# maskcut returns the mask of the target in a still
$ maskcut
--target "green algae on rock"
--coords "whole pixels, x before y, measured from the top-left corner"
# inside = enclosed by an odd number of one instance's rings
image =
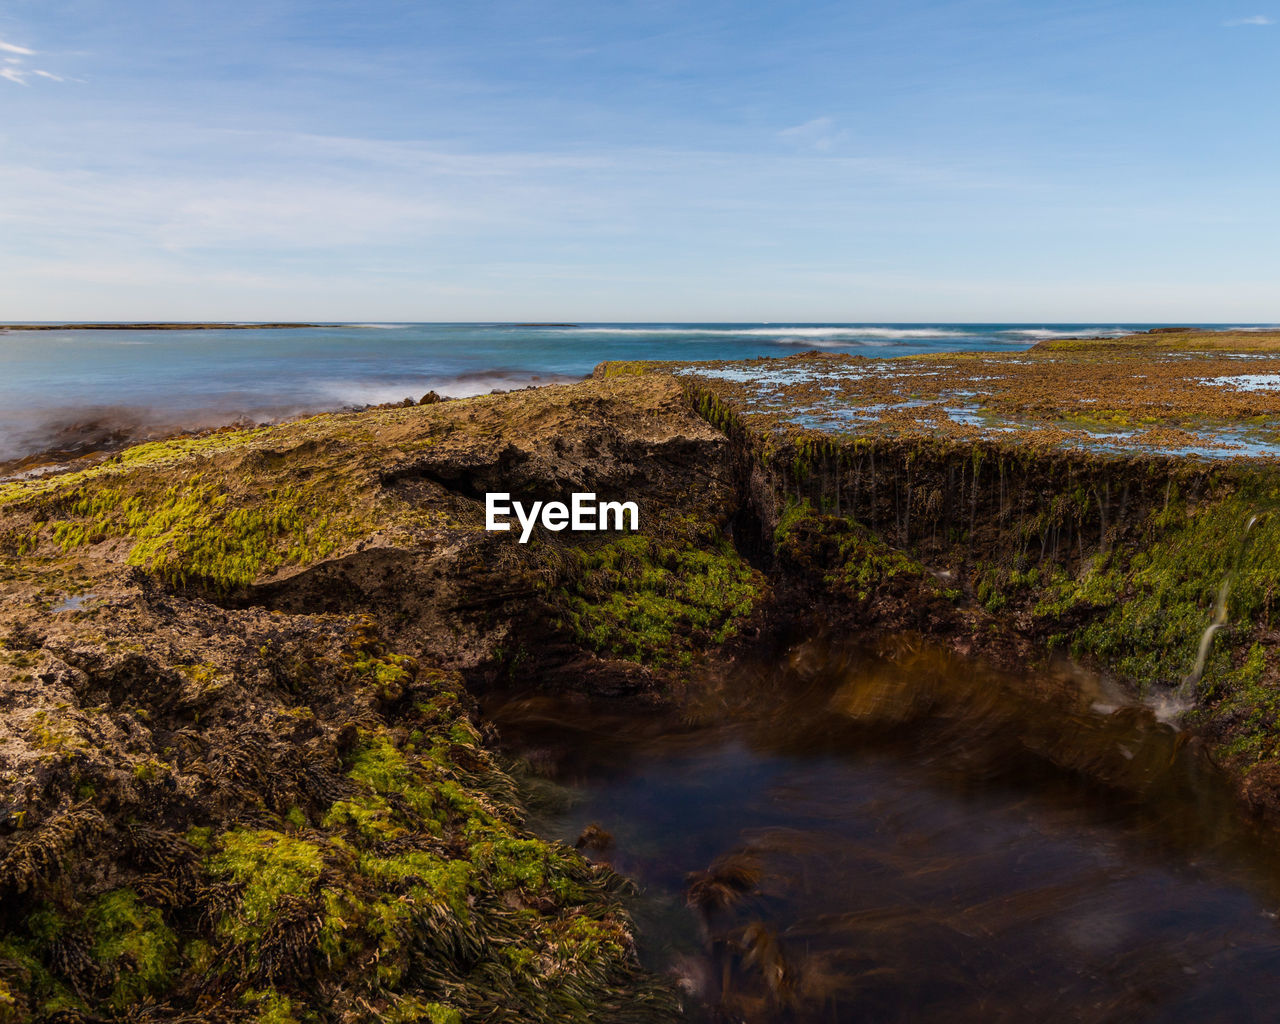
[[[301,421],[273,428],[143,445],[86,470],[6,486],[0,497],[0,585],[5,595],[0,661],[6,706],[0,756],[4,787],[0,857],[3,1011],[15,1019],[64,1010],[71,1015],[149,1013],[156,1019],[361,1020],[668,1020],[678,1004],[670,985],[639,970],[621,878],[525,831],[512,780],[486,751],[457,670],[478,681],[503,672],[644,691],[662,687],[676,664],[729,635],[763,598],[764,583],[723,540],[735,496],[725,440],[687,408],[678,383],[648,378]],[[518,545],[484,532],[481,496],[492,482],[518,493],[583,481],[602,493],[640,495],[655,533]],[[606,623],[627,581],[593,576],[626,539],[652,546],[662,585],[642,590],[663,610],[667,642],[630,650],[645,665],[582,645],[567,613]],[[734,584],[719,613],[701,607],[726,580]],[[697,562],[703,576],[686,581],[671,574]],[[533,647],[540,657],[522,665],[509,652]]]
[[[730,564],[719,537],[732,487],[719,461],[724,441],[685,407],[674,382],[637,381],[309,420],[264,430],[143,446],[88,470],[7,487],[3,495],[3,729],[0,733],[0,985],[0,1017],[21,1020],[62,1011],[76,1017],[145,1013],[158,1020],[664,1020],[678,1005],[671,986],[639,970],[622,878],[524,830],[513,781],[485,749],[457,669],[479,678],[502,668],[517,624],[569,660],[588,657],[606,675],[609,661],[578,646],[563,618],[566,590],[587,554],[543,542],[519,549],[483,532],[476,495],[488,477],[537,489],[575,474],[620,492],[639,479],[656,525],[696,515],[705,547]],[[639,688],[661,685],[661,670],[623,662],[617,674]],[[62,613],[67,593],[92,595]]]
[[[620,879],[567,847],[538,839],[524,831],[511,780],[481,745],[461,681],[387,649],[368,620],[291,618],[180,602],[169,622],[137,589],[116,594],[116,618],[150,639],[151,654],[97,648],[81,628],[48,639],[28,679],[9,686],[2,747],[5,833],[0,840],[0,972],[6,1019],[23,1020],[62,1011],[77,1019],[151,1006],[152,1019],[591,1020],[606,1006],[621,1019],[663,1020],[675,1007],[673,995],[638,971]],[[52,740],[37,726],[45,704],[61,708],[61,730]],[[181,671],[195,660],[194,645],[208,662],[201,674]]]
[[[1276,706],[1280,675],[1274,652],[1280,470],[1271,453],[1280,422],[1280,388],[1269,385],[1280,332],[1187,332],[1167,335],[1057,341],[1015,354],[971,353],[876,361],[813,352],[780,360],[649,366],[649,372],[677,372],[701,415],[734,438],[767,481],[754,502],[763,521],[776,524],[775,549],[793,571],[817,584],[848,618],[867,627],[918,629],[998,660],[1062,649],[1126,680],[1148,696],[1183,692],[1203,643],[1208,663],[1187,719],[1210,741],[1253,805],[1273,815],[1280,809]],[[1244,368],[1257,372],[1258,388],[1222,387]],[[1206,633],[1222,594],[1224,624]]]
[[[893,359],[878,359],[816,351],[779,359],[762,358],[740,362],[603,364],[597,376],[609,380],[618,373],[672,372],[746,416],[758,431],[814,429],[829,437],[942,437],[994,441],[1015,436],[1018,444],[1052,448],[1075,447],[1102,452],[1162,452],[1234,455],[1280,451],[1280,386],[1266,383],[1280,373],[1280,332],[1194,332],[1186,334],[1044,342],[1027,351],[942,353]]]
[[[641,536],[617,540],[580,555],[580,574],[567,586],[568,620],[575,636],[595,649],[633,660],[689,666],[696,651],[719,647],[736,635],[757,606],[765,584],[760,572],[752,569],[726,541],[709,536],[703,546]]]

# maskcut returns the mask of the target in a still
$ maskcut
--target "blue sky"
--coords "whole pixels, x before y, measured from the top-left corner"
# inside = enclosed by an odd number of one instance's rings
[[[1280,0],[1228,2],[745,2],[649,0],[419,2],[415,0],[223,0],[0,0],[0,319],[263,318],[438,320],[1280,321]]]

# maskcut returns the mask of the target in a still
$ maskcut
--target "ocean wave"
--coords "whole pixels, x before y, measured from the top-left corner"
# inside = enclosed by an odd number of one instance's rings
[[[352,381],[329,381],[320,388],[324,402],[346,406],[378,405],[399,402],[407,397],[416,400],[429,391],[434,391],[443,397],[460,398],[490,393],[495,390],[503,391],[582,380],[581,376],[558,373],[495,369],[461,374],[448,377],[425,377],[388,382]]]
[[[858,339],[866,338],[889,339],[930,339],[972,337],[972,333],[954,329],[928,327],[914,328],[861,327],[803,327],[799,328],[752,328],[738,333],[753,336],[770,336],[781,335],[814,338],[824,337]]]
[[[1100,328],[1086,326],[1069,330],[1044,328],[1026,329],[1006,329],[996,333],[1027,339],[1042,340],[1066,338],[1122,336],[1133,333],[1132,329],[1116,327]]]
[[[836,349],[858,347],[889,347],[896,343],[891,340],[866,340],[829,338],[805,336],[779,337],[774,343],[780,346],[809,348]]]
[[[915,327],[907,328],[860,326],[770,326],[753,327],[588,327],[563,329],[564,334],[595,334],[644,336],[669,335],[740,338],[745,337],[778,338],[846,338],[852,340],[871,338],[902,339],[935,339],[980,337],[975,332],[961,329],[938,327]]]

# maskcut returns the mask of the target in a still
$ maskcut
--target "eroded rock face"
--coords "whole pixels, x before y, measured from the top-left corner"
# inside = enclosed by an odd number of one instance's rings
[[[332,1019],[461,1020],[665,1020],[677,1005],[669,987],[639,971],[617,878],[569,849],[525,833],[512,781],[486,752],[460,672],[476,687],[491,679],[649,695],[757,618],[766,587],[723,535],[738,506],[727,440],[690,411],[673,381],[634,379],[305,421],[270,429],[144,446],[84,473],[5,489],[1,500],[0,803],[0,1019],[64,1012],[68,1018],[301,1020],[318,1011]],[[549,500],[584,490],[641,504],[640,534],[541,534],[528,544],[482,529],[486,489]]]

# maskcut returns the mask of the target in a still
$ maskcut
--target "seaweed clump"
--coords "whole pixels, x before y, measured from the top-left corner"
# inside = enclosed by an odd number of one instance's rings
[[[662,1020],[676,1012],[672,993],[640,971],[620,878],[564,844],[538,839],[524,829],[513,782],[483,746],[460,678],[389,649],[372,620],[221,612],[202,605],[204,615],[233,619],[243,644],[230,659],[225,631],[215,649],[172,649],[173,659],[135,653],[42,650],[30,688],[10,690],[8,724],[0,751],[5,797],[0,820],[0,1020],[250,1020],[273,1024],[324,1020],[396,1022]],[[52,699],[61,709],[55,730],[45,705]]]

